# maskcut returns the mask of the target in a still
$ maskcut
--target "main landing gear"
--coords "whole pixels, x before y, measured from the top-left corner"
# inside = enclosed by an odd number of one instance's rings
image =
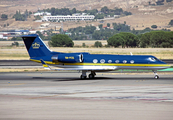
[[[93,79],[95,76],[97,74],[93,71],[91,71],[91,72],[88,76],[89,79]],[[82,71],[82,75],[79,77],[82,79],[86,79],[87,77],[86,72],[88,71]]]
[[[155,76],[154,77],[155,79],[159,79],[159,74],[158,76],[157,71],[153,71]]]
[[[92,71],[91,72],[88,76],[91,80],[92,79],[95,77],[96,73]]]

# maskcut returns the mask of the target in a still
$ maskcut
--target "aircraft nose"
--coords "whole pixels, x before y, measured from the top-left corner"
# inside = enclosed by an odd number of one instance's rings
[[[165,68],[170,68],[172,66],[166,63],[167,62],[160,61],[160,64],[164,65],[163,66],[163,68],[167,69]]]
[[[163,62],[165,66],[165,68],[170,68],[172,66],[168,64],[164,62]]]

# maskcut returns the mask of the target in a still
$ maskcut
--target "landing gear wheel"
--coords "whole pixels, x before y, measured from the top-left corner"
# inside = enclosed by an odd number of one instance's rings
[[[81,75],[80,78],[81,79],[86,79],[86,76]]]
[[[159,79],[159,75],[158,75],[156,70],[153,70],[153,71],[155,75],[154,79],[155,77],[155,79]]]
[[[154,78],[156,79],[159,79],[159,76],[157,75],[156,74]]]
[[[89,77],[91,79],[95,78],[94,77],[94,74],[89,74],[88,78]]]

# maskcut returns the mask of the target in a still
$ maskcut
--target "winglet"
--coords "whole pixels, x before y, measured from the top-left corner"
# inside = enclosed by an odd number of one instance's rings
[[[50,70],[50,68],[42,59],[40,60],[45,70],[46,69]]]

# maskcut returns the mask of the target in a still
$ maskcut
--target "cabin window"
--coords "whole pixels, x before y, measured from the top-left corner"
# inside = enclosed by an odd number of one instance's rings
[[[112,63],[112,60],[108,60],[108,63]]]
[[[99,60],[95,59],[94,58],[93,63],[97,63],[98,61]]]
[[[100,63],[105,63],[105,61],[106,60],[102,59],[101,58]]]
[[[131,60],[130,63],[133,64],[134,62],[134,60]]]
[[[127,63],[126,59],[125,61],[124,59],[123,63]]]
[[[116,60],[115,63],[119,63],[119,60]]]

